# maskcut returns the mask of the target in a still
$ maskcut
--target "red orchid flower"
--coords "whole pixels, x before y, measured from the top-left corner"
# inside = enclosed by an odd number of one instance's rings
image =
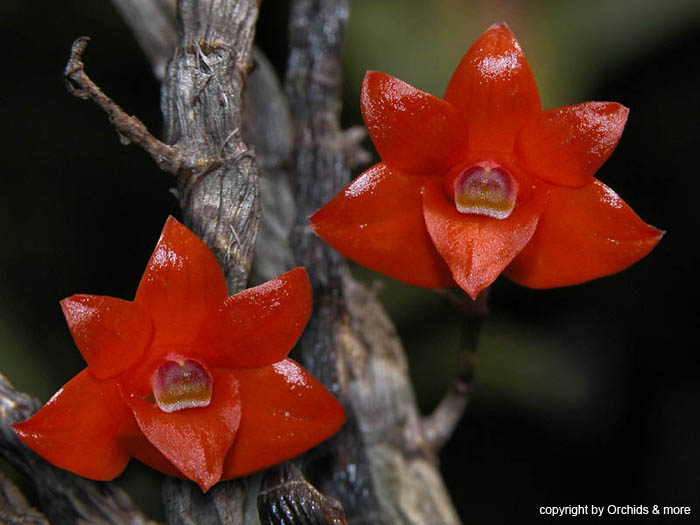
[[[407,283],[430,288],[447,288],[459,284],[473,299],[502,273],[518,283],[536,289],[575,284],[620,271],[647,255],[664,233],[645,223],[609,188],[593,177],[614,149],[622,133],[629,110],[613,102],[589,102],[542,112],[534,77],[519,44],[505,23],[490,27],[467,52],[449,83],[443,101],[382,72],[367,72],[360,101],[367,130],[383,161],[365,171],[310,219],[315,232],[348,258]]]
[[[305,269],[296,268],[268,282],[229,297],[224,276],[211,250],[181,223],[169,217],[132,302],[105,296],[74,295],[61,303],[72,337],[88,365],[31,418],[12,427],[27,446],[55,465],[90,479],[109,480],[119,476],[132,456],[162,472],[196,481],[204,492],[220,480],[245,475],[300,454],[334,434],[344,422],[345,410],[315,378],[286,356],[299,337],[311,314],[311,289]]]

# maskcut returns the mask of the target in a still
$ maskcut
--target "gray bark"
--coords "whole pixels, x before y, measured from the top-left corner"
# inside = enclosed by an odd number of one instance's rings
[[[177,175],[178,194],[186,222],[215,252],[225,271],[231,294],[245,287],[252,269],[254,282],[271,278],[296,264],[307,267],[314,291],[314,313],[294,355],[335,394],[348,410],[348,421],[339,434],[296,461],[321,492],[315,489],[289,463],[246,478],[220,483],[204,495],[192,482],[168,479],[163,490],[169,523],[260,523],[295,516],[298,523],[343,522],[341,504],[350,523],[383,523],[450,524],[459,522],[437,467],[436,453],[425,435],[408,376],[406,358],[393,326],[374,294],[349,277],[343,258],[310,232],[305,218],[335,195],[349,180],[349,167],[367,157],[357,145],[362,134],[341,131],[339,124],[341,74],[340,55],[348,11],[347,0],[294,0],[290,21],[290,55],[284,93],[263,57],[257,56],[258,69],[248,78],[257,6],[256,0],[179,0],[177,15],[179,31],[174,32],[173,0],[113,0],[139,39],[158,77],[170,46],[174,55],[163,76],[162,103],[166,133],[165,145],[142,135],[146,130],[127,121],[120,133],[146,147],[160,164]],[[110,484],[98,484],[105,489],[103,508],[130,508]],[[60,494],[48,494],[41,510],[60,504],[82,509],[82,500],[70,500],[59,487]],[[75,482],[93,484],[59,470],[66,479],[53,483],[71,488]],[[99,102],[119,129],[119,109]],[[260,217],[258,182],[262,189],[262,224],[256,241]],[[92,92],[76,90],[79,95],[96,100]],[[155,9],[159,16],[144,17],[145,10]],[[245,86],[247,90],[245,105],[241,102]]]
[[[214,1],[180,0],[178,7],[180,39],[166,73],[161,92],[161,105],[164,118],[166,142],[179,150],[184,157],[186,167],[178,175],[179,198],[186,224],[210,246],[223,266],[231,294],[245,288],[251,268],[260,214],[257,179],[258,173],[253,154],[241,138],[242,119],[241,112],[243,87],[250,63],[250,55],[258,6],[255,0],[218,0]]]
[[[322,491],[340,499],[351,523],[383,523],[450,524],[459,522],[437,468],[437,460],[423,435],[421,421],[410,382],[404,353],[393,326],[374,295],[348,276],[343,258],[309,230],[307,216],[327,202],[350,180],[344,136],[339,124],[341,79],[340,54],[348,10],[347,0],[294,0],[290,21],[290,53],[286,86],[295,125],[295,137],[292,167],[298,218],[292,236],[292,247],[297,264],[305,266],[310,275],[314,292],[314,314],[298,346],[304,365],[337,395],[348,411],[348,420],[341,432],[311,455],[321,458],[310,470]]]
[[[41,513],[29,505],[24,497],[17,487],[8,479],[0,473],[0,523],[11,523],[15,524],[48,525],[49,523],[46,517]]]
[[[167,143],[177,148],[185,158],[186,168],[178,174],[178,192],[185,223],[210,246],[224,269],[230,294],[245,289],[251,271],[260,216],[258,188],[258,171],[253,152],[242,140],[242,95],[251,62],[250,57],[258,6],[256,0],[180,0],[178,8],[179,41],[167,69],[161,92],[161,104],[165,125]],[[174,479],[166,481],[163,491],[168,521],[175,524],[202,523],[220,524],[256,522],[255,500],[248,495],[251,477],[221,483],[204,495],[193,483]]]

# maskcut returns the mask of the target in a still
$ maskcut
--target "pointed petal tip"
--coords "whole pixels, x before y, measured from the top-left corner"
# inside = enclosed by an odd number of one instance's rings
[[[191,478],[190,479],[199,486],[203,493],[207,493],[213,486],[221,480],[221,472],[219,475],[205,476],[207,477],[197,479]]]
[[[155,328],[155,337],[154,344],[181,344],[188,340],[189,334],[195,334],[205,318],[229,296],[223,272],[213,252],[198,236],[171,215],[166,221],[137,289],[134,301],[150,314]]]
[[[541,111],[539,92],[529,64],[519,43],[506,23],[497,23],[488,28],[467,51],[451,78],[442,99],[458,109],[466,121],[471,150],[496,151],[506,153],[512,150],[512,144],[523,125]]]
[[[11,424],[10,426],[20,440],[21,439],[24,443],[24,439],[28,438],[27,434],[28,434],[24,429],[24,424],[26,423],[26,419],[25,421],[16,422]]]
[[[368,72],[364,79],[361,96],[361,110],[368,134],[383,161],[395,168],[409,174],[435,175],[445,171],[462,155],[467,144],[466,123],[459,110],[446,101],[420,90],[389,74],[378,72]]]
[[[165,236],[166,232],[182,227],[186,228],[181,222],[176,219],[173,215],[169,215],[166,220],[162,229],[159,241]]]
[[[546,206],[548,194],[534,191],[530,197],[514,208],[513,212],[507,219],[501,219],[460,213],[449,199],[440,184],[430,184],[425,186],[424,197],[424,215],[427,228],[438,251],[447,263],[454,280],[472,299],[476,299],[479,293],[493,283],[496,279],[529,242],[536,230],[539,218]]]
[[[474,301],[476,301],[480,293],[493,284],[493,283],[498,276],[488,282],[484,281],[479,282],[471,279],[471,276],[466,276],[458,274],[454,276],[458,286]]]
[[[658,228],[650,224],[645,224],[648,228],[648,242],[653,243],[654,246],[666,235],[667,231]]]
[[[515,35],[509,26],[505,21],[497,22],[493,24],[487,29],[482,33],[481,38],[492,33],[502,32],[509,36],[515,43],[519,48],[519,44]]]
[[[217,311],[204,322],[196,338],[196,345],[201,348],[209,366],[235,369],[242,368],[257,368],[283,360],[299,339],[311,315],[313,300],[310,280],[305,268],[297,266],[271,280],[228,297]],[[230,334],[237,334],[233,340]]]
[[[158,244],[165,239],[172,238],[173,235],[177,235],[178,233],[185,238],[195,238],[204,244],[198,236],[183,223],[179,221],[175,216],[169,215],[166,220],[162,229],[159,239]]]
[[[491,31],[492,30],[503,29],[507,30],[512,33],[506,21],[500,21],[502,22],[497,22],[491,25],[485,32]]]
[[[579,188],[592,183],[595,174],[613,153],[623,133],[630,109],[616,102],[590,101],[582,103],[551,109],[542,112],[520,130],[515,145],[515,155],[522,168],[541,179],[557,186]]]
[[[476,300],[479,294],[485,287],[481,287],[477,288],[466,286],[468,287],[462,288],[473,301],[477,301]]]
[[[25,445],[54,466],[93,480],[107,481],[115,478],[121,474],[129,461],[129,455],[122,449],[118,436],[121,428],[129,423],[130,413],[122,403],[118,390],[93,378],[87,371],[83,370],[66,384],[43,406],[35,413],[23,421],[13,423],[11,427],[17,436]]]
[[[659,242],[665,232],[646,223],[614,192],[597,179],[591,184],[578,189],[561,187],[551,191],[550,203],[531,241],[506,270],[505,275],[520,285],[535,289],[551,288],[575,285],[621,272],[647,256]]]
[[[296,285],[300,288],[304,290],[303,296],[306,303],[308,303],[308,314],[310,317],[313,300],[313,296],[310,278],[305,267],[301,266],[292,269],[285,273],[280,275],[279,277],[284,277],[289,280],[289,279],[297,281]]]
[[[41,433],[36,431],[36,425],[31,416],[23,421],[12,423],[10,426],[17,436],[24,444],[26,446],[38,454],[44,456],[41,452]]]
[[[153,326],[150,316],[136,303],[112,297],[86,294],[75,294],[59,302],[68,327],[75,343],[93,375],[100,380],[116,376],[134,364],[142,356],[153,337]]]
[[[81,298],[86,297],[86,294],[74,294],[59,301],[62,312],[67,320],[74,309],[76,304],[80,302]]]
[[[303,278],[304,276],[308,281],[308,274],[305,267],[301,266],[298,266],[280,275],[281,276],[286,274],[287,275],[298,275]]]
[[[658,244],[668,231],[662,230],[651,225],[647,225],[649,229],[648,236],[646,242],[648,246],[648,250],[646,254],[650,253]],[[639,258],[641,259],[647,255],[645,255]]]
[[[362,95],[364,95],[369,87],[370,81],[377,77],[382,77],[387,76],[393,78],[392,76],[377,70],[366,70],[363,79],[361,91]]]
[[[369,77],[378,73],[379,73],[378,71],[374,70],[366,70],[365,74],[363,78],[363,84],[367,81],[368,77]]]
[[[204,493],[221,479],[225,457],[235,441],[242,414],[238,382],[234,374],[224,369],[213,370],[214,386],[211,403],[207,407],[191,408],[176,412],[166,413],[137,396],[122,394],[125,402],[131,410],[144,437],[153,447],[185,477],[197,483]]]

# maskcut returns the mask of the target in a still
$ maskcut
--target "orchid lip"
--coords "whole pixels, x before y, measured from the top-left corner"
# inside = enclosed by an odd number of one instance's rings
[[[515,206],[518,188],[516,180],[504,169],[498,165],[478,164],[469,167],[462,171],[454,180],[454,197],[456,206],[459,212],[466,214],[473,214],[486,216],[498,219],[504,219],[510,216]]]
[[[204,364],[197,360],[189,358],[175,358],[169,357],[162,361],[151,376],[151,384],[156,405],[164,412],[169,413],[189,408],[205,407],[209,405],[211,401],[213,386],[213,379],[211,373]]]

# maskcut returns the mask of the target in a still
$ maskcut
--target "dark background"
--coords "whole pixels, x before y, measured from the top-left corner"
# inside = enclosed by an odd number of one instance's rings
[[[492,289],[491,314],[482,335],[476,393],[467,413],[442,455],[443,471],[460,514],[469,523],[547,522],[537,514],[542,505],[686,505],[692,507],[691,523],[700,515],[700,375],[696,363],[699,172],[700,4],[692,1],[663,1],[519,2],[354,0],[346,43],[344,124],[359,124],[359,89],[365,69],[384,70],[424,90],[441,95],[453,69],[472,42],[493,22],[506,20],[520,40],[536,75],[545,108],[591,100],[617,100],[632,110],[619,148],[598,174],[648,222],[668,232],[657,248],[645,259],[621,274],[575,287],[544,291],[527,290],[500,278]],[[0,2],[0,40],[3,49],[0,91],[0,152],[3,164],[0,204],[0,369],[17,387],[46,399],[83,366],[60,313],[58,300],[74,293],[92,293],[131,298],[167,214],[178,214],[177,203],[168,191],[172,181],[138,147],[123,147],[98,107],[71,97],[64,89],[61,73],[74,37],[91,35],[85,63],[90,76],[127,111],[141,118],[156,135],[160,128],[159,87],[129,31],[108,2],[67,0],[37,4],[8,0]],[[358,268],[360,277],[383,282],[382,296],[406,346],[421,408],[431,411],[449,382],[458,337],[456,316],[431,292],[404,285]],[[264,1],[258,42],[282,72],[285,63],[287,2]],[[133,463],[120,481],[153,518],[162,516],[156,491],[159,475]]]

